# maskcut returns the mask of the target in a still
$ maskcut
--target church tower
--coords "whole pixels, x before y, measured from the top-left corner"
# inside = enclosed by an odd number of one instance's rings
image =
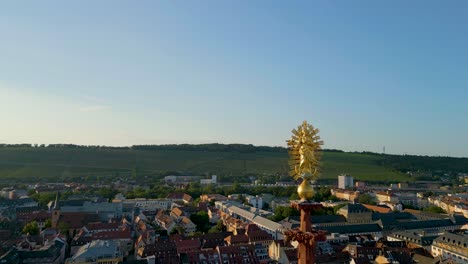
[[[56,198],[54,204],[53,203],[52,216],[52,226],[53,228],[57,228],[59,219],[60,218],[60,214],[59,197],[59,192],[57,192]]]

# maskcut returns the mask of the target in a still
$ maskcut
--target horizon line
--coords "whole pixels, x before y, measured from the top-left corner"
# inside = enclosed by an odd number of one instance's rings
[[[92,147],[123,148],[130,148],[136,146],[169,146],[192,145],[198,146],[201,145],[212,145],[216,144],[221,145],[241,145],[257,147],[284,148],[283,149],[287,150],[287,147],[275,145],[257,145],[250,143],[221,143],[217,142],[203,143],[176,143],[154,144],[143,144],[121,145],[104,145],[86,144],[64,143],[6,143],[0,142],[0,148],[5,147],[11,147],[24,145],[28,145],[33,148],[38,148],[43,146],[47,147],[51,145],[61,145],[64,147],[68,146],[88,147]],[[467,159],[468,157],[464,156],[435,155],[419,154],[397,153],[384,153],[366,150],[359,151],[355,150],[345,150],[334,148],[323,148],[320,150],[329,151],[337,151],[347,153],[370,153],[380,155],[410,156],[428,157],[449,158],[456,158]]]

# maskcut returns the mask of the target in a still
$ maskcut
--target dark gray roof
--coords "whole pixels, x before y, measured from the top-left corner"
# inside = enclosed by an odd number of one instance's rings
[[[419,233],[408,231],[397,231],[390,235],[393,237],[417,244],[424,246],[428,246],[432,244],[433,240],[437,237],[437,235],[429,236],[427,236],[421,233]]]
[[[404,229],[422,229],[429,228],[444,227],[451,226],[454,224],[448,219],[442,219],[438,220],[439,219],[435,220],[416,221],[406,222],[401,222],[398,226]]]
[[[364,207],[362,204],[356,203],[352,204],[350,203],[340,209],[340,210],[344,210],[343,209],[348,211],[348,213],[356,213],[371,212],[368,208]]]
[[[300,222],[293,217],[291,216],[292,217],[288,217],[278,222],[280,224],[286,229],[292,229],[296,228],[300,226]]]
[[[6,253],[4,255],[0,256],[0,263],[3,264],[19,264],[20,262],[20,260],[18,252],[15,247]]]
[[[33,199],[29,197],[25,197],[23,198],[11,200],[9,199],[0,199],[0,207],[20,206],[33,202],[35,202],[34,199]]]
[[[406,212],[397,212],[385,213],[381,213],[375,212],[377,213],[373,213],[372,218],[374,220],[381,220],[384,222],[391,222],[405,220],[416,220],[417,218],[411,214]]]
[[[15,209],[17,213],[24,212],[30,212],[39,211],[48,210],[48,208],[43,206],[35,206],[33,207],[19,207],[15,208]]]
[[[331,223],[344,223],[346,222],[346,218],[342,215],[313,215],[312,214],[311,219],[312,224]]]
[[[83,206],[83,204],[88,200],[82,199],[80,200],[74,200],[60,201],[58,202],[59,206]]]
[[[340,215],[312,215],[311,218],[312,225],[315,225],[319,226],[318,229],[323,229],[321,224],[337,224],[346,223],[346,219],[344,216]],[[300,227],[300,217],[298,216],[290,216],[277,223],[281,224],[285,229],[292,229]]]
[[[43,250],[23,251],[18,251],[21,260],[32,258],[32,259],[43,258],[48,258],[57,259],[61,254],[61,250],[65,244],[59,240],[55,240],[54,244],[52,245],[48,248]]]
[[[342,225],[326,226],[322,226],[318,229],[324,230],[330,233],[350,234],[353,233],[364,233],[381,232],[382,230],[380,226],[377,224],[373,223],[371,224],[346,224]]]
[[[422,229],[443,227],[450,226],[454,225],[450,219],[447,219],[417,220],[417,218],[411,214],[404,212],[393,212],[395,213],[379,214],[373,214],[373,220],[378,222],[384,230],[394,230],[417,229]]]
[[[468,224],[468,217],[467,219],[464,215],[460,214],[455,214],[451,215],[451,220],[457,225],[463,225]]]
[[[311,215],[311,222],[312,224],[331,223],[344,223],[346,222],[346,218],[342,215]],[[300,216],[290,216],[279,222],[288,222],[296,224],[296,223],[299,224],[300,222]]]
[[[410,254],[406,252],[397,250],[393,250],[391,251],[387,251],[384,253],[386,257],[398,263],[411,263],[413,262]]]

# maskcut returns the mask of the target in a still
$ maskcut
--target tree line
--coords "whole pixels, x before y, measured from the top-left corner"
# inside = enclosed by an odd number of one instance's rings
[[[257,146],[250,144],[231,144],[210,143],[206,144],[179,144],[143,145],[121,146],[90,145],[64,144],[0,144],[0,147],[9,148],[51,148],[86,149],[105,149],[128,150],[134,150],[157,151],[161,150],[184,151],[195,151],[218,152],[254,153],[255,152],[268,152],[287,153],[287,148],[278,146]],[[343,151],[335,149],[324,149],[325,152],[343,152]]]

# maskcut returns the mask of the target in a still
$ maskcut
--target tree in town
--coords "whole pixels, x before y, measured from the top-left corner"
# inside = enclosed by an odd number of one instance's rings
[[[190,220],[196,225],[196,230],[200,232],[207,232],[209,228],[209,217],[207,213],[203,211],[201,211],[199,212],[190,216]]]
[[[363,195],[359,195],[358,200],[359,203],[366,204],[370,204],[375,205],[376,203],[374,202],[372,197],[368,194],[361,194]]]
[[[22,231],[24,234],[37,235],[39,233],[39,229],[38,225],[36,221],[33,221],[25,225]]]

